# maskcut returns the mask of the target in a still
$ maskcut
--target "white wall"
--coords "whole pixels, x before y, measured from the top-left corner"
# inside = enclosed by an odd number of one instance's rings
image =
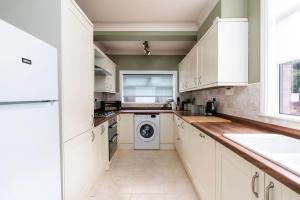
[[[5,21],[27,32],[44,41],[57,48],[61,47],[60,46],[60,6],[61,0],[0,0],[0,18]]]

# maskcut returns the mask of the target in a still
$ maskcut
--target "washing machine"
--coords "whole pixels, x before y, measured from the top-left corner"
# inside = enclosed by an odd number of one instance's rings
[[[135,149],[152,149],[156,150],[160,148],[160,129],[159,125],[160,123],[159,118],[159,114],[138,114],[134,116],[135,118],[135,145]]]

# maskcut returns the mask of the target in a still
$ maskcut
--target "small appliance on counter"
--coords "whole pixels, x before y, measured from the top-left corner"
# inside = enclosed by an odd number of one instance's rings
[[[195,114],[204,115],[206,114],[205,110],[205,106],[203,105],[192,105],[191,113]]]
[[[182,102],[181,110],[188,111],[192,110],[191,109],[192,104],[191,103],[190,99],[186,99],[188,100]]]
[[[109,117],[115,114],[115,111],[119,111],[121,108],[121,101],[101,101],[99,102],[95,101],[94,116],[96,118]]]
[[[177,97],[176,108],[177,112],[178,111],[180,110],[180,106],[181,102],[180,101],[180,97]]]
[[[212,116],[216,114],[216,100],[214,97],[211,101],[210,99],[206,104],[206,108],[205,111],[206,115]]]
[[[108,112],[109,111],[117,111],[121,110],[122,106],[122,102],[120,101],[101,101],[96,103],[95,110],[104,111]]]

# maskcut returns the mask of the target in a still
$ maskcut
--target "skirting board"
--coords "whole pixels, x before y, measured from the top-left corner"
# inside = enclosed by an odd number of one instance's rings
[[[127,150],[131,150],[134,149],[134,144],[130,143],[128,144],[123,143],[119,143],[118,146],[119,149]],[[174,150],[175,148],[173,143],[169,143],[167,144],[160,144],[160,149],[163,150]]]

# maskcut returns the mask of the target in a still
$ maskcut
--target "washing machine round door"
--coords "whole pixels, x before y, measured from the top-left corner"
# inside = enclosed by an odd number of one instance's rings
[[[140,139],[144,141],[151,141],[156,137],[157,133],[157,131],[155,126],[152,122],[148,122],[146,121],[142,123],[138,126],[138,128],[137,133]]]

